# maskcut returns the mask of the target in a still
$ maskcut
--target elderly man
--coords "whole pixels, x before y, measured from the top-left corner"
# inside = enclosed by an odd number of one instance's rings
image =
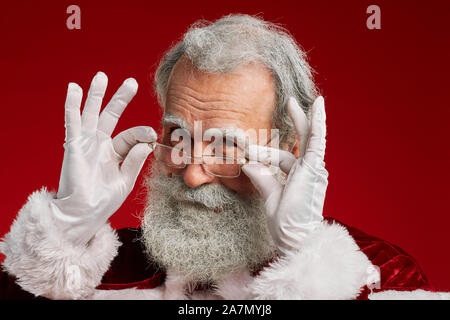
[[[194,24],[183,37],[162,59],[155,75],[155,89],[164,112],[159,135],[151,127],[135,127],[120,133],[112,139],[111,135],[122,112],[136,93],[138,85],[134,79],[127,79],[100,114],[100,110],[107,83],[107,76],[99,71],[93,80],[81,113],[82,89],[74,83],[69,83],[65,111],[66,135],[65,150],[58,193],[50,192],[44,188],[31,194],[0,246],[5,256],[0,292],[5,297],[72,299],[344,299],[388,297],[395,290],[408,291],[409,297],[421,297],[429,287],[427,280],[414,260],[399,248],[322,215],[328,176],[324,161],[326,127],[324,101],[318,94],[303,52],[284,30],[260,19],[244,15],[229,15],[210,24]],[[146,180],[148,198],[140,229],[112,230],[107,221],[127,198],[146,159],[153,152],[156,159]]]

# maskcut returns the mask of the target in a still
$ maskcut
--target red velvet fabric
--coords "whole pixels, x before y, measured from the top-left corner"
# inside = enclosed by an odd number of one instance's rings
[[[410,291],[420,289],[434,291],[428,280],[415,259],[400,248],[387,241],[371,236],[352,226],[345,225],[351,236],[352,236],[362,252],[368,257],[372,264],[379,267],[381,276],[379,289],[373,289],[373,292],[388,290]],[[364,287],[358,299],[366,299],[370,291],[367,287]],[[330,221],[333,219],[327,219]]]
[[[433,291],[424,274],[415,260],[400,248],[384,240],[369,235],[354,227],[343,224],[355,240],[363,253],[370,259],[372,263],[380,268],[381,276],[381,281],[379,289],[374,289],[374,292],[386,290],[412,290],[421,289]],[[98,289],[107,290],[115,290],[129,288],[147,289],[154,288],[164,283],[165,277],[165,272],[145,256],[142,244],[139,240],[140,234],[140,229],[125,228],[117,231],[122,245],[117,256],[112,263],[110,269],[106,272]],[[2,271],[0,275],[0,299],[31,299],[36,297],[24,291],[15,283],[15,279]],[[366,299],[370,291],[366,286],[357,299]],[[325,218],[329,222],[341,223],[331,218]]]

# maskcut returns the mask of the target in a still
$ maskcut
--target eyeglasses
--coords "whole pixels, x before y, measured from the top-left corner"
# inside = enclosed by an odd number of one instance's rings
[[[166,145],[154,141],[153,146],[155,159],[167,166],[176,170],[182,170],[189,164],[194,164],[192,163],[200,164],[205,172],[214,176],[226,178],[235,178],[239,176],[241,172],[241,166],[247,162],[244,156],[237,158],[225,156],[205,155],[199,157],[191,156],[182,149]]]
[[[241,167],[249,161],[245,157],[243,148],[237,147],[233,147],[224,151],[225,156],[211,155],[203,155],[200,157],[192,156],[180,148],[175,147],[156,142],[150,143],[153,148],[153,153],[156,160],[171,168],[175,171],[175,174],[180,174],[183,169],[186,168],[187,164],[200,164],[205,172],[213,176],[224,178],[236,178],[240,176],[241,172]],[[162,127],[162,122],[157,131],[158,133]],[[267,146],[274,138],[273,136],[266,145]],[[231,154],[234,157],[226,156]]]

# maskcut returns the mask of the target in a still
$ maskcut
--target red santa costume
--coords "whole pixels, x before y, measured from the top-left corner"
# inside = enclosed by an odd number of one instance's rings
[[[434,292],[416,261],[399,247],[330,218],[326,218],[322,226],[309,236],[297,253],[269,263],[253,274],[245,271],[232,275],[225,281],[210,288],[186,288],[182,278],[159,269],[146,257],[140,240],[140,229],[127,228],[115,231],[107,224],[97,233],[87,248],[79,248],[67,243],[62,235],[40,218],[45,210],[49,210],[49,201],[56,195],[43,189],[32,194],[18,215],[10,231],[1,243],[1,250],[6,256],[0,278],[0,299],[11,299],[55,298],[64,299],[219,299],[449,299],[450,294]],[[73,265],[79,266],[80,275],[73,272]]]

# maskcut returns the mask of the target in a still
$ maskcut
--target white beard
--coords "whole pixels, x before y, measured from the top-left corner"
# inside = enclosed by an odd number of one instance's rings
[[[154,163],[145,183],[148,190],[147,204],[142,219],[142,240],[150,260],[166,270],[170,270],[182,274],[190,281],[205,283],[220,281],[230,273],[247,268],[251,271],[256,269],[274,257],[275,247],[267,226],[263,200],[259,197],[244,199],[232,191],[220,184],[207,184],[194,188],[187,187],[180,176],[167,177],[163,174],[159,163]]]

